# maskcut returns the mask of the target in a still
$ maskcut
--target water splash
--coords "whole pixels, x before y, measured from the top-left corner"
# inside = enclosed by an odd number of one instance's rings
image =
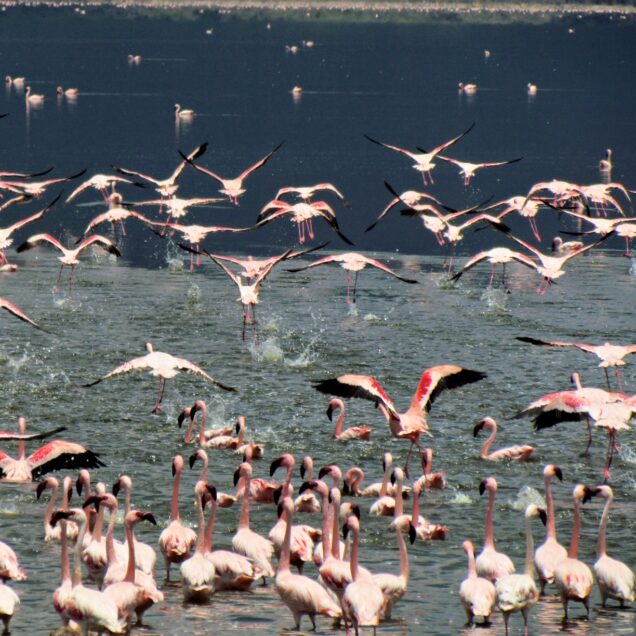
[[[508,503],[514,510],[524,511],[529,504],[534,504],[545,509],[546,505],[543,495],[537,490],[529,486],[523,486],[519,491],[515,500],[509,500]]]
[[[350,303],[348,306],[348,313],[347,311],[348,316],[350,316],[357,317],[359,314],[358,310],[357,303]]]
[[[508,295],[504,290],[491,287],[487,287],[481,295],[481,300],[485,301],[487,307],[496,311],[507,311],[507,303]]]
[[[449,503],[456,505],[469,505],[473,503],[471,497],[464,493],[457,492],[453,498]]]
[[[175,258],[168,258],[166,262],[167,262],[168,270],[171,274],[181,274],[184,270],[184,263],[181,259]]]
[[[187,291],[187,303],[190,305],[199,305],[201,298],[201,288],[196,283],[192,283]]]
[[[284,360],[284,353],[282,349],[279,345],[279,340],[275,337],[270,337],[260,344],[260,345],[253,341],[247,348],[255,361],[272,364],[273,363],[278,363]]]
[[[367,313],[363,318],[364,321],[369,322],[378,322],[381,320],[378,315],[371,313]]]
[[[632,258],[631,257],[630,262],[629,274],[633,276],[636,276],[636,258]]]

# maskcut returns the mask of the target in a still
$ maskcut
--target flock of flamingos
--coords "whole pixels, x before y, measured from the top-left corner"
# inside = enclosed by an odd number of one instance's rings
[[[429,489],[445,487],[444,473],[431,473],[432,450],[422,447],[421,436],[428,434],[427,415],[441,393],[480,382],[486,373],[445,363],[423,371],[407,411],[400,412],[376,378],[352,373],[315,382],[315,389],[331,396],[328,417],[337,417],[333,438],[342,442],[370,439],[369,426],[344,428],[345,398],[372,400],[386,420],[392,436],[410,442],[404,467],[396,467],[390,454],[384,453],[384,482],[361,488],[364,473],[357,467],[344,473],[335,464],[320,468],[315,479],[311,457],[303,457],[295,499],[292,483],[297,460],[287,453],[270,462],[269,476],[286,471],[281,483],[252,475],[264,448],[247,440],[244,417],[227,429],[208,430],[206,404],[198,399],[180,415],[179,424],[188,423],[186,439],[199,447],[188,459],[191,468],[200,461],[203,469],[195,488],[196,531],[180,521],[179,480],[186,460],[178,453],[171,462],[174,481],[170,522],[157,539],[165,563],[165,584],[181,584],[185,602],[204,603],[218,590],[244,592],[259,581],[272,584],[299,629],[303,615],[315,626],[316,615],[329,617],[349,631],[380,625],[408,590],[409,564],[406,542],[444,540],[449,529],[419,516],[419,497]],[[458,591],[468,622],[488,623],[496,608],[501,612],[507,633],[510,614],[521,612],[527,635],[530,610],[551,587],[562,599],[566,621],[570,601],[582,603],[589,614],[589,600],[595,578],[604,605],[609,598],[622,604],[635,601],[635,576],[628,566],[606,554],[606,528],[613,494],[608,482],[617,433],[627,427],[636,410],[636,397],[623,394],[619,370],[636,345],[551,342],[523,336],[528,344],[547,347],[574,347],[597,356],[606,373],[607,389],[583,387],[575,373],[573,389],[542,396],[518,414],[532,417],[537,429],[574,419],[606,430],[609,438],[603,485],[591,488],[580,483],[573,491],[574,522],[568,549],[557,541],[551,480],[563,478],[559,467],[550,463],[544,469],[546,510],[530,504],[525,511],[527,550],[523,573],[516,573],[511,558],[495,549],[493,519],[497,483],[494,477],[483,479],[479,492],[488,496],[483,550],[476,555],[472,542],[464,541],[469,570]],[[103,196],[105,211],[92,219],[74,247],[47,233],[25,233],[61,201],[60,193],[40,209],[0,229],[1,271],[23,277],[7,251],[18,234],[17,253],[47,244],[60,252],[59,286],[63,266],[70,266],[69,287],[82,253],[96,247],[120,257],[117,239],[129,218],[181,246],[195,269],[202,254],[208,257],[238,286],[244,325],[255,325],[262,283],[281,262],[307,254],[320,247],[307,247],[265,259],[209,253],[202,245],[208,234],[246,232],[285,217],[297,226],[300,245],[314,238],[313,220],[321,220],[346,243],[353,245],[339,226],[335,208],[349,203],[333,183],[281,187],[250,227],[242,228],[186,224],[188,209],[224,200],[238,206],[248,178],[282,148],[281,144],[235,177],[223,177],[200,162],[207,149],[204,143],[180,159],[173,173],[163,180],[131,168],[116,167],[113,174],[95,174],[65,196],[68,204],[93,189]],[[102,482],[92,488],[89,470],[103,465],[97,454],[73,442],[55,439],[27,456],[26,445],[60,431],[28,434],[24,417],[19,418],[19,433],[2,432],[5,444],[18,440],[18,459],[0,451],[0,467],[4,481],[38,480],[37,497],[51,491],[45,515],[45,541],[60,542],[61,584],[53,591],[53,606],[66,630],[127,634],[149,608],[165,598],[155,577],[156,547],[135,540],[135,525],[157,522],[151,513],[131,508],[131,478],[121,475],[109,493]],[[604,182],[585,186],[556,180],[534,184],[525,194],[463,210],[452,210],[423,189],[398,193],[387,183],[392,197],[368,231],[397,207],[404,216],[416,216],[452,254],[468,229],[484,226],[501,233],[502,242],[524,251],[503,246],[478,252],[455,272],[451,257],[446,267],[452,281],[485,260],[493,267],[514,261],[538,272],[540,294],[566,272],[567,263],[616,235],[630,241],[636,234],[636,221],[624,209],[631,207],[630,190],[611,180],[611,153],[600,164]],[[358,497],[374,499],[369,513],[389,517],[400,557],[400,572],[371,573],[359,563],[361,517]],[[141,369],[160,379],[159,394],[152,413],[161,410],[165,382],[184,370],[228,392],[234,390],[188,359],[157,351],[148,342],[146,354],[126,362],[85,385],[90,386]],[[466,185],[479,169],[496,169],[521,159],[472,164],[449,155],[473,126],[430,151],[406,149],[367,137],[370,142],[411,161],[427,187],[432,182],[435,165],[445,161],[457,166]],[[84,174],[44,179],[45,174],[1,173],[0,185],[4,198],[0,213],[46,199],[51,187],[80,179]],[[554,240],[551,253],[513,235],[507,221],[513,213],[527,219],[537,242],[541,240],[536,217],[556,211],[578,223],[579,241]],[[598,557],[592,568],[577,559],[581,506],[594,496],[606,499],[598,537]],[[7,582],[28,578],[10,546],[0,543],[0,614],[6,628],[20,600]],[[408,283],[415,283],[379,261],[355,252],[329,254],[291,272],[336,263],[347,271],[347,302],[355,302],[355,280],[351,291],[349,277],[368,265]],[[229,449],[243,457],[234,476],[235,494],[222,493],[207,479],[208,451]],[[496,421],[487,417],[476,424],[473,433],[490,432],[480,455],[486,461],[526,461],[535,450],[529,445],[489,451],[496,435]],[[213,549],[215,517],[218,507],[241,507],[231,551]],[[176,196],[184,170],[196,170],[220,185],[219,196],[184,199]],[[250,529],[251,504],[277,505],[278,520],[266,538]],[[67,506],[74,484],[69,476],[59,480],[47,473],[62,469],[80,469],[76,490],[85,497],[81,508]],[[1,298],[0,306],[35,328],[47,329],[8,299]],[[118,190],[140,188],[157,192],[149,201],[129,202]],[[119,492],[125,493],[124,542],[115,538]],[[538,516],[547,527],[546,541],[534,549],[532,523]],[[409,485],[411,453],[418,453],[424,473]],[[293,522],[307,514],[322,514],[320,528]],[[112,224],[112,238],[93,233],[98,226]],[[404,496],[411,493],[413,510],[405,512]],[[614,368],[617,387],[612,389],[608,367]],[[304,575],[304,565],[314,562],[313,576]],[[25,99],[34,103],[38,98],[26,87]],[[155,217],[140,213],[145,206],[156,209]],[[110,518],[104,534],[105,510]]]

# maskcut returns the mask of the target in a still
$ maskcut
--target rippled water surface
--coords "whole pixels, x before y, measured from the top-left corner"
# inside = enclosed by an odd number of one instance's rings
[[[363,132],[402,146],[429,148],[477,122],[474,131],[456,147],[456,156],[493,160],[525,156],[519,164],[480,175],[467,190],[449,166],[438,166],[432,192],[457,206],[524,193],[537,181],[564,177],[584,184],[599,181],[597,164],[607,146],[615,149],[615,180],[634,188],[633,88],[627,64],[634,60],[634,26],[627,21],[559,22],[541,25],[415,25],[238,20],[207,13],[184,20],[164,16],[129,19],[119,14],[8,10],[0,22],[2,66],[9,75],[26,75],[36,91],[47,93],[44,108],[25,112],[22,96],[10,88],[2,98],[3,169],[39,170],[54,164],[56,175],[110,171],[111,162],[162,177],[177,166],[176,149],[211,142],[202,163],[227,175],[241,171],[285,138],[286,144],[264,169],[251,176],[240,208],[222,204],[190,213],[197,222],[248,225],[281,185],[334,181],[346,194],[352,209],[336,206],[342,230],[362,249],[420,284],[409,285],[367,269],[359,276],[356,306],[345,303],[345,273],[335,265],[292,275],[283,263],[263,286],[256,341],[249,327],[243,340],[237,290],[212,262],[189,273],[186,256],[174,244],[132,226],[120,240],[121,260],[92,253],[77,269],[74,285],[53,290],[59,262],[47,248],[10,256],[19,272],[0,278],[0,292],[53,333],[41,333],[4,314],[0,334],[1,416],[7,430],[24,414],[34,431],[64,424],[67,436],[99,453],[107,466],[94,474],[108,485],[122,472],[134,477],[134,504],[153,511],[162,527],[167,523],[171,485],[170,462],[174,453],[191,454],[176,423],[178,412],[199,397],[208,401],[213,426],[246,415],[250,436],[266,445],[266,458],[255,466],[255,475],[266,476],[270,461],[283,452],[313,455],[315,464],[361,465],[369,482],[380,480],[382,452],[389,451],[402,463],[408,446],[392,438],[381,415],[369,401],[349,401],[348,422],[373,426],[371,443],[335,444],[325,412],[329,399],[312,388],[311,381],[350,372],[375,375],[400,409],[406,409],[423,368],[449,362],[488,373],[485,381],[440,395],[429,415],[435,468],[447,471],[448,488],[423,495],[423,514],[450,527],[448,541],[412,545],[410,589],[379,633],[462,633],[465,617],[456,591],[467,569],[461,543],[468,538],[481,544],[486,501],[478,493],[479,480],[492,473],[499,483],[496,513],[497,544],[522,568],[525,545],[522,507],[542,491],[542,466],[550,461],[561,465],[565,482],[554,485],[561,543],[570,538],[572,485],[600,482],[606,444],[604,432],[595,430],[591,457],[579,457],[585,442],[583,426],[571,422],[535,434],[528,419],[510,419],[518,410],[545,393],[569,388],[569,374],[579,370],[585,384],[604,387],[605,377],[595,358],[576,350],[543,349],[517,342],[515,336],[594,342],[634,342],[636,265],[622,255],[623,244],[613,239],[567,266],[567,275],[540,297],[534,272],[509,266],[507,287],[487,288],[488,267],[474,268],[454,287],[445,282],[444,256],[417,222],[394,215],[368,235],[363,230],[389,201],[383,179],[402,189],[422,187],[407,159],[367,143]],[[50,602],[59,577],[59,547],[42,543],[42,503],[36,501],[33,484],[0,487],[1,538],[14,547],[30,579],[17,585],[23,606],[11,625],[16,634],[48,633],[60,624]],[[183,606],[180,588],[166,588],[166,603],[147,612],[144,634],[276,633],[293,627],[292,617],[269,585],[245,594],[221,593],[206,606]],[[129,358],[142,355],[148,339],[160,350],[186,357],[239,392],[228,394],[184,373],[167,383],[163,414],[151,416],[157,381],[141,372],[80,389]],[[609,552],[636,566],[634,501],[636,446],[632,432],[625,432],[611,474],[616,500],[610,522]],[[372,571],[399,571],[398,551],[386,519],[368,516],[369,501],[362,501],[362,560]],[[296,240],[295,229],[285,220],[240,239],[215,236],[206,247],[233,255],[281,253]],[[488,414],[501,424],[497,445],[531,443],[538,458],[526,464],[485,464],[472,425]],[[58,206],[36,227],[72,241],[99,210],[98,195],[88,193],[74,205]],[[590,622],[574,621],[566,630],[573,634],[634,634],[634,611],[601,610],[596,589]],[[561,604],[548,596],[531,613],[531,634],[561,632]],[[584,507],[581,558],[592,564],[601,504],[597,499]],[[239,459],[230,453],[211,451],[210,480],[227,492]],[[239,514],[231,508],[218,512],[215,546],[228,548]],[[215,184],[186,172],[180,195],[213,196]],[[468,238],[458,261],[480,247],[506,243],[505,239],[483,231]],[[191,492],[198,473],[186,470],[182,483],[182,516],[194,524]],[[260,506],[253,513],[254,528],[266,534],[276,519],[273,507]],[[190,125],[175,126],[171,108],[176,101],[201,113]],[[56,84],[81,88],[76,104],[56,103]],[[472,101],[455,93],[457,80],[476,81],[481,87]],[[560,220],[547,211],[538,221],[547,243]],[[313,38],[317,46],[293,56],[284,46]],[[328,251],[346,246],[316,222],[317,240],[333,239]],[[160,529],[139,526],[138,536],[155,545]],[[628,393],[636,387],[635,365],[622,368]],[[540,85],[539,95],[529,101],[524,86],[530,80]],[[144,58],[139,67],[128,67],[126,55],[139,52]],[[289,92],[296,83],[307,89],[297,104]],[[504,634],[499,616],[483,634]],[[134,190],[125,193],[132,201],[155,196]],[[22,217],[25,207],[2,213],[11,221]],[[515,232],[528,233],[523,220],[513,219]],[[512,633],[520,633],[520,617],[514,616]],[[333,633],[321,619],[318,631]]]

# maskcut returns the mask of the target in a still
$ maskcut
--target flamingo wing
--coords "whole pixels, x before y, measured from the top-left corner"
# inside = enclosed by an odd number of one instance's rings
[[[193,161],[202,155],[203,155],[207,148],[208,144],[209,143],[205,142],[197,147],[187,156],[183,154],[180,150],[178,151],[181,156],[183,160],[177,167],[171,176],[168,181],[174,183],[181,174],[187,164],[194,165]]]
[[[337,255],[330,255],[315,261],[309,265],[297,268],[293,268],[286,270],[292,272],[298,272],[313,268],[321,265],[333,262],[338,262],[342,259]]]
[[[4,431],[0,431],[0,440],[5,441],[13,441],[17,440],[20,441],[41,440],[63,431],[67,430],[67,427],[63,426],[41,433],[17,433]]]
[[[496,167],[500,166],[509,165],[521,161],[524,157],[519,157],[512,160],[496,162],[486,162],[478,164],[477,165],[478,168],[489,167]]]
[[[51,244],[62,251],[66,249],[57,239],[50,235],[45,233],[33,235],[15,249],[19,253],[31,249],[35,247],[42,242],[47,242]]]
[[[277,198],[267,203],[262,209],[257,218],[257,223],[266,218],[269,218],[273,216],[278,212],[290,212],[295,213],[294,208],[288,203]],[[276,212],[270,213],[269,210],[274,209],[272,208],[276,208]]]
[[[439,365],[425,370],[422,374],[420,381],[411,401],[411,408],[416,408],[426,413],[429,411],[433,403],[439,394],[444,390],[457,388],[472,383],[479,381],[487,377],[486,373],[463,368],[455,365]]]
[[[342,240],[349,245],[354,246],[354,243],[350,240],[340,231],[335,215],[335,213],[333,217],[320,208],[314,208],[318,216],[322,217],[331,227]]]
[[[514,419],[528,415],[534,417],[533,424],[536,430],[550,427],[565,421],[580,421],[590,414],[591,408],[590,402],[577,391],[572,390],[554,393],[543,396],[515,415]]]
[[[381,142],[372,138],[364,133],[364,137],[370,141],[375,144],[398,152],[404,154],[414,160],[416,160],[416,155],[412,152],[402,148]]]
[[[349,207],[348,201],[340,191],[332,184],[327,182],[328,183],[319,183],[314,186],[314,190],[328,190],[334,193],[343,203],[347,207]]]
[[[148,355],[132,359],[117,367],[107,374],[90,383],[80,385],[85,388],[88,387],[93,386],[111,377],[132,371],[144,369],[149,367],[148,359]]]
[[[465,131],[457,136],[446,142],[433,149],[430,154],[434,156],[438,154],[438,153],[455,144],[459,141],[471,131],[475,125],[474,121]]]
[[[208,252],[202,249],[203,253],[205,254],[223,270],[226,274],[235,284],[239,285],[241,284],[241,280],[239,276],[233,272],[225,265]]]
[[[186,359],[182,358],[174,358],[176,366],[180,369],[200,376],[224,390],[236,393],[237,389],[224,384],[208,375],[203,369]]]
[[[490,256],[490,250],[486,250],[478,253],[469,259],[467,263],[454,275],[450,279],[450,281],[454,282],[458,280],[464,273],[482,261],[488,259]]]
[[[612,230],[593,243],[587,245],[583,247],[573,251],[563,257],[563,264],[575,257],[579,255],[592,249],[605,241],[614,234],[614,230]]]
[[[112,241],[105,237],[100,235],[92,235],[84,240],[78,245],[77,250],[80,251],[88,247],[93,244],[97,244],[104,248],[108,252],[115,255],[115,256],[120,257],[121,253],[113,243]]]
[[[46,332],[47,331],[34,321],[27,316],[19,307],[11,302],[3,298],[0,298],[0,308],[8,311],[12,314],[19,319],[24,321],[41,330]]]
[[[394,271],[386,265],[378,260],[374,259],[361,255],[364,262],[371,266],[376,268],[404,282],[411,284],[416,284],[419,282],[417,280],[406,278],[401,276]]]
[[[49,472],[61,469],[92,468],[102,467],[106,465],[100,460],[98,455],[78,444],[64,440],[52,440],[26,458],[31,468],[33,480],[37,480],[40,476]]]
[[[159,181],[153,177],[139,172],[128,169],[121,168],[114,165],[112,167],[119,173],[124,175],[138,177],[146,181],[148,181],[157,185],[160,185]]]
[[[275,152],[279,150],[281,146],[286,142],[282,141],[270,152],[261,159],[241,173],[238,179],[242,180],[246,178],[250,173],[263,166]]]
[[[381,403],[386,408],[389,413],[395,417],[399,415],[392,401],[374,377],[354,374],[346,374],[337,377],[313,382],[314,388],[323,393],[330,395],[347,398],[352,397],[360,398],[369,400],[377,404]]]
[[[256,279],[254,284],[258,287],[262,282],[271,272],[276,265],[283,260],[287,258],[292,251],[290,247],[287,251],[271,260],[259,273]]]
[[[570,347],[575,347],[587,352],[596,353],[597,346],[581,343],[558,341],[545,341],[529,337],[515,337],[517,340],[531,344],[541,346]]]
[[[17,222],[11,226],[11,232],[29,223],[42,217],[45,213],[49,211],[52,206],[60,199],[61,195],[60,193],[52,202],[44,208],[38,212],[22,220]]]
[[[0,206],[0,213],[12,205],[16,203],[20,203],[28,201],[34,197],[26,194],[20,194],[8,200]],[[2,186],[0,183],[0,189]]]

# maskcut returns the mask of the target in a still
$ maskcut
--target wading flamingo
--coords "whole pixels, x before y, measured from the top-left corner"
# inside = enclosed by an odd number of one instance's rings
[[[51,525],[51,518],[55,509],[59,487],[59,481],[54,477],[47,477],[38,483],[36,490],[36,499],[39,500],[43,492],[48,489],[51,490],[51,496],[45,512],[44,521],[44,528],[45,542],[56,541],[61,541],[62,537],[62,529],[60,525],[54,528]],[[63,498],[61,506],[62,511],[68,509],[68,504],[72,495],[73,485],[70,477],[65,477],[63,483]],[[77,539],[79,529],[76,523],[71,523],[66,525],[65,536],[73,541]]]
[[[16,553],[9,545],[1,541],[0,542],[0,581],[5,582],[9,580],[20,581],[27,580],[27,575],[23,568],[20,567]]]
[[[201,428],[203,429],[205,441],[221,435],[231,435],[235,428],[235,425],[213,429],[206,429],[207,421],[207,404],[202,400],[197,400],[192,407],[185,407],[178,417],[177,424],[181,427],[185,418],[190,418],[190,423],[185,434],[184,443],[189,444],[192,440],[192,433],[196,424],[195,419],[196,413],[200,411],[202,420]],[[198,439],[200,440],[200,435]]]
[[[339,411],[332,437],[340,441],[348,441],[356,439],[364,441],[369,441],[371,436],[371,427],[366,425],[350,427],[343,431],[343,427],[345,418],[345,406],[342,400],[335,398],[330,401],[326,412],[330,421],[333,421],[333,415],[334,411]],[[307,481],[312,480],[308,476]]]
[[[547,519],[546,526],[546,540],[536,549],[534,559],[541,587],[540,591],[543,596],[546,583],[554,584],[554,572],[557,565],[567,557],[567,549],[558,542],[557,537],[555,520],[554,501],[552,490],[552,477],[556,476],[561,482],[563,478],[561,469],[557,465],[550,464],[545,466],[543,473],[544,477]]]
[[[61,86],[58,86],[56,90],[56,95],[59,97],[66,97],[70,101],[74,101],[78,97],[79,93],[79,89],[75,88],[69,88],[65,89]]]
[[[63,627],[67,627],[71,618],[71,610],[70,599],[72,588],[72,584],[69,560],[68,557],[68,549],[66,531],[67,520],[62,519],[58,521],[60,528],[60,541],[61,545],[60,554],[60,584],[53,593],[52,598],[54,608],[59,615],[62,621]]]
[[[476,616],[482,618],[481,623],[486,626],[490,623],[489,619],[494,607],[496,600],[496,592],[493,583],[489,580],[477,575],[475,562],[474,547],[471,541],[466,540],[462,546],[468,557],[468,571],[467,578],[462,581],[459,590],[459,596],[467,616],[467,626],[472,626]]]
[[[597,559],[593,566],[593,570],[599,587],[603,607],[605,607],[607,598],[618,600],[622,608],[626,602],[636,602],[636,577],[633,571],[624,563],[608,556],[606,550],[606,531],[609,512],[613,498],[613,491],[609,486],[603,485],[595,488],[593,496],[600,495],[606,499],[599,527],[597,554]]]
[[[471,83],[465,84],[459,81],[458,85],[458,89],[459,93],[462,93],[468,95],[473,95],[477,93],[478,88],[477,84]]]
[[[511,574],[515,571],[515,566],[508,556],[495,550],[493,523],[494,505],[497,488],[497,481],[492,477],[488,477],[480,483],[479,488],[480,496],[487,490],[489,498],[485,524],[484,546],[481,552],[476,559],[476,566],[478,575],[488,579],[494,583],[501,577]]]
[[[529,504],[525,511],[526,537],[526,554],[524,574],[509,574],[498,579],[495,586],[497,597],[497,605],[503,615],[506,636],[508,636],[508,625],[510,614],[518,611],[522,613],[524,624],[524,636],[528,636],[528,617],[530,609],[539,601],[539,594],[534,579],[534,564],[533,560],[534,546],[531,524],[532,518],[539,516],[545,524],[546,514],[544,510],[539,508],[534,504]]]
[[[109,378],[129,372],[140,370],[149,370],[150,374],[160,378],[157,402],[151,413],[156,415],[161,409],[165,381],[174,377],[182,370],[199,376],[211,383],[226,391],[237,391],[232,387],[228,386],[211,377],[200,367],[184,358],[175,357],[170,354],[154,350],[151,343],[147,341],[146,346],[148,353],[144,356],[132,359],[115,368],[114,370],[90,383],[81,386],[86,387],[91,387]]]
[[[294,501],[294,507],[296,512],[313,513],[321,512],[321,504],[313,492],[310,490],[299,495]],[[313,460],[311,456],[305,456],[301,462],[300,471],[301,478],[307,482],[313,481]]]
[[[536,449],[528,445],[519,445],[502,448],[492,452],[488,452],[495,439],[497,431],[497,425],[495,420],[490,417],[486,417],[478,422],[473,429],[473,436],[477,437],[480,431],[485,428],[490,429],[490,434],[483,444],[480,454],[481,459],[492,461],[510,460],[513,461],[529,461],[532,454]]]
[[[420,508],[420,499],[421,493],[424,487],[421,481],[414,482],[413,491],[413,507],[411,515],[402,515],[396,518],[394,522],[404,532],[408,532],[412,544],[417,538],[421,541],[441,540],[445,540],[449,530],[447,526],[430,522],[419,514]]]
[[[422,450],[421,463],[423,472],[423,476],[418,479],[416,483],[421,481],[421,487],[425,489],[443,489],[446,484],[446,474],[443,470],[439,472],[433,473],[432,468],[433,450],[429,447]]]
[[[207,452],[201,448],[200,448],[189,457],[189,465],[192,470],[197,460],[202,460],[202,467],[200,479],[198,480],[207,482],[208,463],[209,463]],[[223,508],[232,507],[237,500],[238,497],[217,491],[216,490],[216,495],[214,508],[218,507]]]
[[[419,438],[421,434],[430,434],[426,417],[435,399],[443,390],[457,388],[483,379],[487,374],[453,365],[440,365],[424,370],[408,410],[402,413],[398,413],[392,401],[378,382],[371,376],[349,374],[329,379],[314,382],[314,388],[324,393],[340,397],[357,397],[373,401],[384,416],[394,437],[409,440],[411,444],[405,466],[405,473],[408,477],[408,463],[413,445],[419,447]]]
[[[590,568],[584,563],[578,559],[578,553],[580,530],[580,505],[590,500],[593,495],[593,490],[582,484],[577,484],[573,490],[574,510],[574,516],[571,540],[568,550],[568,556],[557,565],[555,571],[555,583],[560,595],[564,610],[564,622],[568,621],[568,605],[570,601],[582,602],[586,609],[586,615],[589,616],[589,597],[591,593],[593,584],[593,577]]]

